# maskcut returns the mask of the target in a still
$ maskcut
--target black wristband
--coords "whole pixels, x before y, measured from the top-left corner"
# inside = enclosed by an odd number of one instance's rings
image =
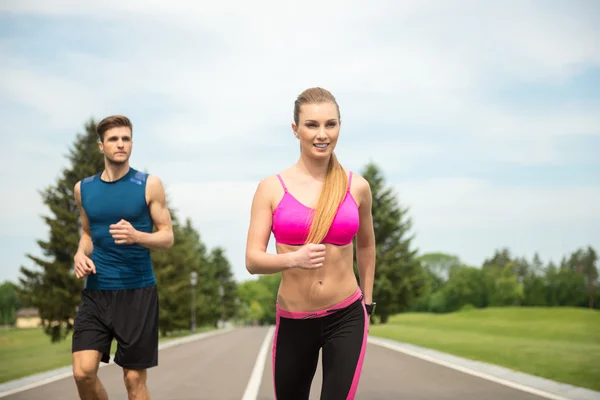
[[[377,303],[373,302],[369,304],[365,304],[365,307],[368,314],[371,315],[374,313],[376,304]]]

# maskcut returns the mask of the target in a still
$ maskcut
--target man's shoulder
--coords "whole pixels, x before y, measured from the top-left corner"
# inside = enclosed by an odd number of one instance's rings
[[[97,178],[99,174],[97,173],[95,174],[84,178],[80,181],[81,183],[82,184],[87,184],[95,181]]]
[[[130,178],[130,181],[137,184],[141,185],[147,182],[148,180],[149,174],[142,171],[136,170],[132,168],[132,174]]]

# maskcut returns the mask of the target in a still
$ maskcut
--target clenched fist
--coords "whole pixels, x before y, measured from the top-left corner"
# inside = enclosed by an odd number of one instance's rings
[[[303,246],[295,252],[296,258],[296,264],[297,268],[310,269],[322,268],[325,258],[326,248],[324,244],[310,244],[310,243]]]
[[[113,224],[108,228],[110,228],[109,232],[114,239],[116,244],[133,244],[137,242],[138,231],[127,221],[122,219],[117,224]]]
[[[91,273],[95,274],[96,270],[95,266],[91,259],[83,253],[78,252],[74,257],[74,268],[76,276],[79,279],[90,274]]]

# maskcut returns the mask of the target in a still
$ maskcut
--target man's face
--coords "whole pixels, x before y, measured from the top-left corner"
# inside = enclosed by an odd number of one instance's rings
[[[128,127],[116,127],[108,130],[104,133],[103,141],[99,143],[99,147],[108,161],[114,164],[122,164],[128,161],[130,157],[132,149],[132,133]]]

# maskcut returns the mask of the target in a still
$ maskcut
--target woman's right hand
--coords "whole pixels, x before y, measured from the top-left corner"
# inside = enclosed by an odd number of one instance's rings
[[[323,244],[315,244],[309,243],[299,248],[295,253],[295,265],[297,268],[308,269],[316,269],[322,267],[325,259],[326,246]]]

